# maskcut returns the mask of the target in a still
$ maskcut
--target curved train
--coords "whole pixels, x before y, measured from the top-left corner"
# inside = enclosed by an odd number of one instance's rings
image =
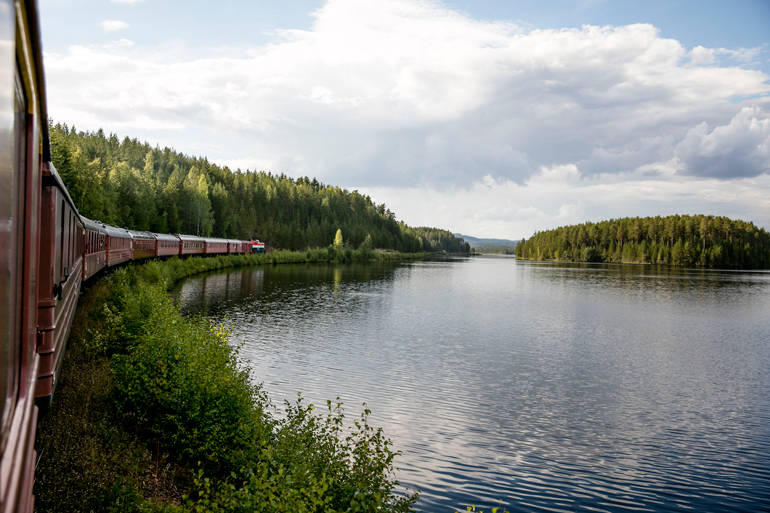
[[[44,77],[37,6],[34,0],[0,0],[0,145],[0,384],[2,396],[2,415],[0,419],[0,512],[32,512],[34,508],[33,486],[36,455],[34,446],[39,404],[51,399],[82,284],[105,270],[131,260],[178,255],[202,255],[240,253],[264,250],[264,245],[258,242],[134,231],[107,225],[81,216],[51,161]]]

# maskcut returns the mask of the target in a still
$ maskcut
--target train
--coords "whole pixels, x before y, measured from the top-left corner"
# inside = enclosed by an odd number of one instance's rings
[[[108,270],[135,260],[175,256],[233,254],[265,251],[263,242],[137,231],[110,225],[81,216],[52,162],[37,4],[34,0],[0,0],[0,55],[3,61],[0,77],[0,333],[0,385],[2,389],[2,416],[0,420],[0,513],[21,512],[26,513],[34,511],[33,483],[36,460],[35,435],[39,410],[47,406],[54,392],[76,306],[83,285]]]

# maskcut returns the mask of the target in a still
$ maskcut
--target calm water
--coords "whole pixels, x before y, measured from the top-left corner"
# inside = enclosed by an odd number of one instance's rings
[[[281,266],[198,277],[185,282],[179,293],[185,311],[202,313],[229,325],[274,402],[296,398],[297,391],[316,405],[340,395],[352,416],[359,414],[364,400],[374,412],[373,423],[381,425],[403,453],[397,463],[399,481],[421,492],[419,511],[447,512],[473,504],[487,509],[501,504],[511,511],[567,511],[770,510],[770,273],[707,272],[649,267],[522,263],[506,258],[478,258],[390,267]]]

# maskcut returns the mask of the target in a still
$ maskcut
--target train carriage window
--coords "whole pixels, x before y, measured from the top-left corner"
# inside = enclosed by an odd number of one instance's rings
[[[68,249],[67,256],[66,275],[69,276],[70,272],[73,262],[73,256],[74,252],[73,247],[73,236],[74,224],[72,216],[70,212],[69,205],[64,204],[67,210],[68,230],[66,234],[67,238],[67,243]]]
[[[71,274],[70,273],[70,269],[72,265],[73,261],[73,245],[74,247],[73,240],[73,222],[71,214],[68,211],[67,215],[68,219],[68,230],[67,234],[68,244],[67,267],[67,275]]]
[[[59,235],[61,238],[63,250],[60,256],[61,268],[61,275],[60,280],[64,281],[68,271],[69,243],[69,217],[67,214],[64,200],[62,200],[61,205],[62,232]]]
[[[70,267],[72,268],[76,260],[77,255],[76,248],[76,220],[73,212],[70,215],[71,222],[70,237],[70,246],[71,250],[70,255]]]
[[[59,241],[58,268],[58,277],[55,278],[55,281],[59,281],[63,275],[63,265],[64,243],[64,238],[60,235],[64,233],[65,221],[63,214],[64,202],[62,199],[59,211],[60,213],[59,217],[61,222],[60,223]]]
[[[65,276],[69,276],[72,262],[72,256],[73,252],[72,243],[72,233],[73,225],[72,218],[70,212],[69,205],[65,204],[65,208],[67,220],[67,231],[65,235],[67,240],[67,248],[65,272]]]
[[[72,214],[68,211],[68,225],[69,227],[67,235],[68,241],[68,245],[67,270],[67,275],[70,275],[70,270],[74,261],[74,222]]]
[[[27,141],[26,136],[27,118],[26,100],[18,69],[7,85],[14,91],[13,102],[13,119],[7,119],[7,126],[13,126],[13,134],[9,133],[2,143],[8,145],[8,150],[13,159],[8,167],[0,169],[0,331],[5,342],[0,349],[0,384],[3,402],[1,423],[0,450],[4,449],[6,441],[7,427],[13,414],[20,370],[21,311],[17,308],[21,304],[22,290],[21,276],[23,257],[23,226],[22,219],[24,195],[23,186],[27,163],[26,152]]]

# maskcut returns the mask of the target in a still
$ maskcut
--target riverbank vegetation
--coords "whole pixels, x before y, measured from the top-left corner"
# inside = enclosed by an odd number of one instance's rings
[[[427,227],[411,227],[399,221],[384,204],[376,204],[369,196],[328,185],[306,177],[293,179],[282,174],[234,170],[209,162],[206,158],[190,157],[167,148],[161,149],[128,137],[121,140],[100,130],[94,133],[78,131],[65,125],[54,124],[49,127],[53,162],[83,216],[129,229],[242,239],[259,238],[272,247],[296,250],[327,246],[340,228],[350,247],[357,248],[369,237],[372,248],[390,249],[404,252],[441,251],[469,254],[470,246],[447,230]]]
[[[770,234],[752,223],[728,218],[700,215],[674,215],[665,217],[625,218],[562,227],[537,233],[528,240],[522,240],[516,247],[516,257],[525,259],[594,262],[667,264],[692,267],[721,268],[770,268]]]
[[[200,319],[184,318],[166,292],[179,279],[203,271],[256,263],[327,260],[333,248],[311,252],[280,252],[264,255],[219,256],[214,258],[173,259],[126,266],[93,283],[80,302],[51,411],[41,420],[38,438],[39,463],[35,483],[37,511],[232,512],[413,511],[414,496],[399,491],[392,475],[395,453],[384,433],[368,424],[366,407],[353,423],[347,423],[339,400],[319,409],[300,400],[288,405],[280,417],[260,386],[254,384],[224,329]],[[395,254],[381,253],[370,258],[398,258]]]

